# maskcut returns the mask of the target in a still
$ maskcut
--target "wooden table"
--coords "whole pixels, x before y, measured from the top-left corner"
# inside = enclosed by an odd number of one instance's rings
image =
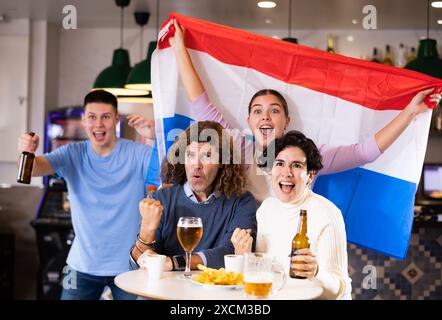
[[[190,280],[183,280],[176,277],[183,272],[165,272],[160,280],[149,281],[148,278],[147,270],[138,269],[138,270],[131,271],[118,275],[115,279],[115,283],[118,287],[127,292],[150,299],[179,300],[247,300],[243,293],[243,289],[208,288],[194,283]],[[318,298],[322,293],[322,288],[314,281],[308,280],[288,279],[282,290],[266,299],[285,300],[308,300]]]

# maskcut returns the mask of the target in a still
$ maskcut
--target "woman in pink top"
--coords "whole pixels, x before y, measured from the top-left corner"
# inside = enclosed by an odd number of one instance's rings
[[[334,147],[324,145],[318,146],[323,159],[323,168],[318,175],[342,171],[354,168],[376,160],[402,133],[417,115],[430,110],[423,101],[435,89],[428,89],[418,93],[410,102],[393,120],[371,137],[361,143]],[[247,121],[259,149],[265,148],[273,139],[282,137],[291,120],[288,111],[287,102],[281,94],[275,90],[265,89],[257,92],[252,98],[248,107],[249,115]],[[180,75],[188,97],[199,116],[199,120],[217,121],[225,128],[231,130],[233,129],[211,102],[207,94],[200,78],[193,65],[184,43],[184,32],[175,20],[175,35],[169,41],[175,55]],[[272,194],[271,181],[268,173],[259,168],[254,161],[249,167],[249,189],[254,195],[258,202],[262,202],[265,198]],[[240,144],[242,149],[253,150],[254,146],[250,140]],[[438,103],[441,99],[441,94],[431,94],[431,101]],[[237,141],[244,141],[238,137]]]

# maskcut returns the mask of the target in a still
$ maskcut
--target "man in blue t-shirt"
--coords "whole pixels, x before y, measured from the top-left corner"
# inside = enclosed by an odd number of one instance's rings
[[[103,90],[97,90],[86,94],[84,101],[84,113],[82,121],[89,139],[84,141],[61,146],[52,152],[35,158],[33,176],[41,176],[56,173],[66,180],[70,200],[72,221],[75,237],[67,259],[69,270],[63,282],[62,299],[99,299],[106,284],[111,288],[114,299],[130,299],[135,298],[115,286],[113,280],[115,276],[128,270],[127,253],[132,247],[140,222],[137,203],[146,196],[145,178],[147,173],[151,152],[150,146],[124,139],[117,139],[116,128],[119,119],[116,96]],[[135,116],[128,116],[129,123],[140,134],[150,138],[154,137],[153,126]],[[38,146],[39,137],[23,134],[19,139],[19,150],[34,153]]]
[[[224,267],[224,255],[234,253],[234,249],[230,239],[236,228],[247,229],[255,238],[256,232],[256,202],[251,193],[245,191],[246,173],[240,162],[240,157],[233,149],[232,139],[219,123],[208,121],[195,123],[179,136],[177,141],[172,145],[162,166],[161,175],[164,183],[170,183],[174,185],[162,188],[150,194],[150,198],[157,200],[144,199],[140,204],[141,223],[138,236],[130,255],[132,268],[137,268],[137,259],[144,254],[150,254],[154,252],[167,255],[165,271],[184,270],[185,263],[184,252],[177,237],[177,223],[180,217],[192,216],[201,218],[203,227],[203,235],[191,258],[190,265],[191,269],[196,269],[198,264],[202,264],[214,268]]]

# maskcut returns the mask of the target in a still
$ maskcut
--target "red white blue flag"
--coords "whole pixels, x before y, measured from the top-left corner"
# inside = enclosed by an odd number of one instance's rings
[[[247,129],[248,104],[254,93],[264,88],[276,89],[287,98],[292,121],[289,129],[300,130],[319,145],[344,145],[360,142],[373,135],[395,117],[410,101],[418,91],[442,85],[440,80],[415,72],[343,56],[195,19],[172,13],[161,29],[158,46],[152,60],[154,111],[157,127],[159,156],[161,160],[173,140],[175,129],[185,129],[191,121],[198,119],[191,107],[180,79],[174,55],[167,39],[175,32],[170,19],[175,18],[186,30],[186,47],[212,101],[233,128]],[[431,113],[427,112],[418,116],[393,145],[374,162],[355,169],[318,177],[314,190],[332,201],[341,209],[346,226],[347,238],[349,242],[401,259],[405,258],[412,228],[414,199],[420,177],[426,149]]]

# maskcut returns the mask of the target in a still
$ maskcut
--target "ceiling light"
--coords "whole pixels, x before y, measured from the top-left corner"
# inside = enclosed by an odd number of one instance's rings
[[[152,104],[153,102],[152,96],[150,93],[149,95],[141,96],[119,96],[118,98],[118,102],[122,102],[139,103]]]
[[[270,24],[272,21],[270,19],[266,19],[265,22],[266,24]]]
[[[404,68],[420,72],[437,78],[442,79],[442,60],[439,59],[439,57],[436,40],[429,38],[429,15],[430,11],[429,0],[427,3],[427,38],[420,40],[418,51],[417,58],[407,64]]]
[[[151,57],[153,52],[156,48],[156,41],[150,41],[147,52],[147,58],[134,66],[134,67],[128,76],[127,82],[124,88],[130,89],[143,90],[152,91],[151,80]],[[136,12],[135,15],[136,23],[141,26],[141,34],[140,41],[142,42],[143,38],[142,33],[142,26],[147,24],[149,15],[147,12]],[[142,48],[142,44],[140,44],[140,48]],[[158,21],[158,15],[157,18]]]
[[[354,37],[352,35],[348,35],[350,36],[347,36],[347,41],[349,42],[353,42],[354,41]]]
[[[356,25],[358,22],[358,20],[357,19],[353,19],[352,22],[352,24]]]
[[[152,91],[151,78],[151,58],[154,51],[157,45],[156,41],[151,41],[149,44],[147,58],[135,66],[132,70],[128,77],[127,84],[124,86],[129,89],[142,90]]]
[[[298,44],[298,42],[297,38],[292,37],[291,34],[291,23],[292,13],[291,15],[292,9],[292,0],[290,0],[289,4],[288,21],[288,37],[283,38],[282,40],[288,42],[295,44]]]
[[[442,20],[437,20],[438,25],[439,24],[442,24]]]
[[[126,82],[127,77],[131,70],[129,59],[129,54],[127,50],[121,48],[114,50],[113,54],[112,65],[101,72],[97,77],[94,84],[94,89],[102,89],[110,92],[115,95],[144,95],[148,93],[147,91],[143,90],[133,90],[125,89],[124,86]]]
[[[276,7],[276,3],[272,1],[261,1],[257,3],[258,7],[263,8],[272,8]]]
[[[97,77],[92,88],[105,90],[115,95],[145,95],[149,93],[147,90],[130,90],[124,88],[126,81],[131,70],[129,54],[128,50],[123,49],[123,35],[124,7],[126,7],[130,4],[130,0],[115,0],[116,5],[121,8],[120,27],[120,48],[115,50],[113,54],[112,64],[101,72]]]
[[[442,8],[442,1],[434,1],[431,3],[432,7],[437,8]]]

